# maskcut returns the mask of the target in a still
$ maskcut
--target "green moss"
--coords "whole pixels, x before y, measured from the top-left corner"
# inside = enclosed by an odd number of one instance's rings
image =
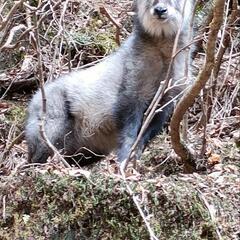
[[[75,43],[80,45],[84,45],[91,46],[91,50],[92,49],[96,51],[100,54],[104,55],[108,54],[116,48],[117,46],[113,35],[108,33],[100,33],[84,31],[85,32],[79,32],[75,35],[73,37]]]
[[[7,123],[16,123],[20,125],[23,124],[24,121],[26,116],[26,108],[25,106],[17,105],[13,105],[10,109],[5,116],[6,116],[6,119]]]
[[[144,223],[130,196],[125,190],[124,183],[118,180],[101,175],[94,175],[91,180],[98,179],[94,184],[89,181],[85,178],[80,178],[60,177],[53,174],[30,174],[19,176],[12,182],[7,191],[3,191],[3,196],[6,196],[6,220],[0,219],[0,239],[27,239],[31,238],[44,239],[134,239],[149,239],[149,235]],[[159,187],[152,183],[140,183],[146,192],[146,200],[141,204],[146,214],[153,214],[150,223],[158,237],[162,239],[199,239],[193,235],[200,236],[204,228],[215,229],[211,226],[207,213],[203,204],[197,196],[196,191],[189,191],[189,187],[180,182],[171,186],[166,189]],[[143,193],[139,190],[139,183],[130,183],[132,189],[141,197]]]

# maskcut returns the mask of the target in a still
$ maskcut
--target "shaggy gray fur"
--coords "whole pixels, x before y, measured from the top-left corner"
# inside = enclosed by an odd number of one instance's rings
[[[50,83],[45,85],[47,100],[47,110],[45,126],[45,131],[48,138],[62,153],[70,155],[82,152],[86,148],[97,154],[107,154],[114,150],[118,151],[118,158],[121,163],[128,157],[131,146],[135,140],[143,119],[144,112],[150,103],[158,88],[161,81],[165,80],[171,58],[173,45],[176,34],[182,22],[182,27],[178,45],[179,50],[189,43],[189,24],[192,6],[192,1],[187,0],[184,15],[182,11],[184,0],[137,0],[137,14],[133,33],[119,49],[100,63],[90,68],[70,73]],[[52,154],[42,139],[39,132],[39,122],[41,117],[42,101],[41,93],[38,91],[33,97],[28,109],[29,113],[26,128],[26,137],[28,144],[30,162],[46,162],[48,156]],[[172,111],[172,105],[156,116],[139,145],[139,157],[147,142],[159,132]],[[171,72],[171,78],[173,83],[185,77],[185,68],[188,55],[183,51],[175,59]],[[169,100],[181,91],[180,86],[166,93],[164,102]],[[162,14],[155,10],[160,7],[168,10]]]

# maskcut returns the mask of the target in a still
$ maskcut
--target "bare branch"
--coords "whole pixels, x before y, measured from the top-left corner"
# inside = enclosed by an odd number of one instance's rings
[[[35,42],[38,61],[39,79],[40,85],[40,89],[42,96],[42,112],[41,121],[39,127],[40,132],[41,136],[50,149],[54,152],[66,167],[70,167],[70,166],[67,162],[61,155],[56,148],[49,140],[46,134],[44,127],[46,118],[47,104],[46,93],[45,95],[44,84],[43,74],[42,63],[42,58],[40,50],[40,42],[38,30],[38,24],[36,15],[35,14],[34,22],[35,32],[34,30],[35,35],[35,39],[36,43]]]
[[[214,68],[215,60],[215,50],[218,33],[220,28],[223,21],[224,7],[225,0],[216,0],[213,12],[213,19],[210,25],[209,35],[207,44],[206,49],[206,56],[205,63],[202,70],[199,74],[196,81],[189,91],[183,97],[177,105],[171,120],[170,126],[171,130],[171,139],[173,147],[175,151],[181,158],[185,166],[185,171],[190,172],[195,171],[196,165],[193,160],[193,156],[192,155],[187,148],[181,141],[180,135],[179,131],[181,122],[185,113],[189,107],[193,105],[195,99],[199,94],[201,90],[207,82]]]
[[[102,6],[101,8],[100,6],[100,11],[101,13],[106,15],[111,22],[116,26],[116,42],[118,45],[119,47],[120,45],[120,32],[121,24],[117,22],[114,18],[104,6]]]
[[[159,240],[155,235],[153,230],[152,229],[148,219],[147,218],[144,213],[138,200],[136,195],[135,195],[133,190],[131,188],[126,179],[126,177],[125,173],[121,168],[120,172],[124,182],[127,190],[131,197],[132,197],[133,201],[139,212],[144,222],[146,227],[147,227],[148,233],[149,231],[150,240]]]
[[[7,24],[10,20],[19,7],[21,6],[24,1],[25,0],[18,0],[20,1],[15,1],[15,3],[13,7],[11,9],[6,17],[4,18],[3,19],[0,26],[0,31],[1,31],[5,28]]]
[[[168,67],[168,69],[165,80],[161,82],[159,87],[152,101],[144,115],[145,115],[145,118],[136,140],[131,148],[130,154],[129,154],[128,158],[121,167],[124,170],[127,166],[130,160],[142,137],[153,118],[154,116],[159,103],[163,97],[165,93],[166,90],[170,84],[171,81],[170,76],[171,71],[175,58],[177,55],[177,47],[180,35],[183,22],[181,22],[181,24],[176,35],[172,51],[172,57]],[[183,10],[184,12],[186,1],[188,0],[185,0],[185,2]]]

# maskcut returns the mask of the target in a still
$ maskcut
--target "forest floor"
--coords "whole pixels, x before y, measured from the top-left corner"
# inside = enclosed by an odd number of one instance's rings
[[[32,48],[23,43],[24,53],[20,47],[13,51],[1,53],[0,68],[1,97],[0,106],[0,239],[140,239],[150,239],[150,228],[158,239],[175,240],[204,239],[240,240],[240,145],[239,141],[240,117],[239,105],[240,101],[239,88],[240,70],[234,61],[229,70],[227,65],[222,66],[219,82],[226,82],[221,87],[221,98],[217,100],[212,116],[204,131],[199,124],[202,114],[201,97],[188,112],[187,145],[201,154],[195,160],[198,166],[205,166],[193,174],[185,174],[179,159],[172,149],[170,138],[167,130],[154,139],[143,153],[142,159],[135,164],[131,163],[126,172],[126,180],[119,175],[114,153],[99,162],[83,168],[76,167],[66,168],[57,159],[49,159],[48,164],[28,164],[27,159],[27,147],[23,132],[28,102],[36,88],[36,69],[37,61]],[[66,12],[65,18],[66,32],[70,32],[73,40],[77,46],[71,48],[73,55],[71,59],[72,69],[97,61],[117,48],[117,40],[123,41],[130,33],[132,24],[131,18],[133,14],[130,0],[109,1],[102,10],[96,2],[86,1],[80,6],[77,1],[71,1],[71,6]],[[43,63],[46,76],[51,74],[50,62],[55,63],[52,78],[68,70],[66,56],[54,56],[55,44],[43,48]],[[203,62],[203,54],[198,54],[194,61],[195,73],[199,70]],[[119,25],[121,34],[118,36],[116,26],[110,21],[109,14],[103,13],[106,9]],[[55,30],[53,25],[46,37],[51,38]],[[27,57],[31,59],[31,67],[28,62],[23,75],[23,65],[27,63]],[[232,100],[230,105],[228,99]]]

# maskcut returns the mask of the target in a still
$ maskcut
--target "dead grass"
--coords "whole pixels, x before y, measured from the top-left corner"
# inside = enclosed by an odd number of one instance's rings
[[[60,163],[52,161],[46,165],[36,166],[26,165],[27,153],[26,143],[22,138],[15,140],[23,128],[23,119],[25,115],[25,106],[8,100],[14,98],[20,100],[24,94],[19,95],[6,95],[7,101],[0,103],[0,152],[0,239],[149,239],[149,234],[143,221],[130,195],[126,190],[126,184],[118,174],[114,156],[108,156],[105,160],[85,168],[86,173],[74,167],[66,170]],[[223,66],[221,78],[222,82],[218,89],[219,97],[215,103],[211,120],[207,125],[205,146],[206,150],[201,158],[196,159],[197,163],[205,168],[200,172],[187,175],[182,173],[182,167],[177,156],[173,152],[168,134],[164,133],[157,137],[145,151],[141,161],[137,162],[137,167],[130,166],[126,174],[127,180],[139,202],[144,213],[148,218],[150,225],[158,238],[167,240],[204,239],[239,239],[240,235],[239,221],[240,197],[240,151],[239,146],[235,140],[234,134],[239,131],[239,73],[236,62],[232,62],[228,76],[223,71],[228,68],[228,64]],[[106,16],[102,16],[98,11],[99,5],[94,1],[84,1],[82,5],[75,1],[71,1],[71,6],[66,13],[64,35],[67,39],[68,45],[63,41],[60,49],[63,54],[58,56],[54,55],[55,50],[63,39],[61,33],[58,39],[53,38],[57,35],[56,23],[50,18],[45,21],[50,24],[45,37],[49,41],[43,42],[43,62],[46,79],[50,80],[68,69],[69,49],[72,68],[90,63],[113,51],[116,46],[115,39],[116,29]],[[201,153],[203,143],[203,129],[198,127],[201,116],[202,98],[199,98],[189,114],[188,145]],[[107,7],[111,13],[121,24],[121,39],[125,38],[131,29],[131,2],[127,0],[107,1]],[[31,55],[33,65],[26,76],[20,68],[26,63],[18,47],[14,54],[19,53],[18,58],[14,60],[14,66],[7,64],[2,66],[2,71],[7,77],[11,72],[11,78],[18,79],[23,76],[31,78],[36,75],[36,59],[31,47],[27,47],[24,41],[25,54]],[[199,55],[194,65],[201,66],[203,59]]]

